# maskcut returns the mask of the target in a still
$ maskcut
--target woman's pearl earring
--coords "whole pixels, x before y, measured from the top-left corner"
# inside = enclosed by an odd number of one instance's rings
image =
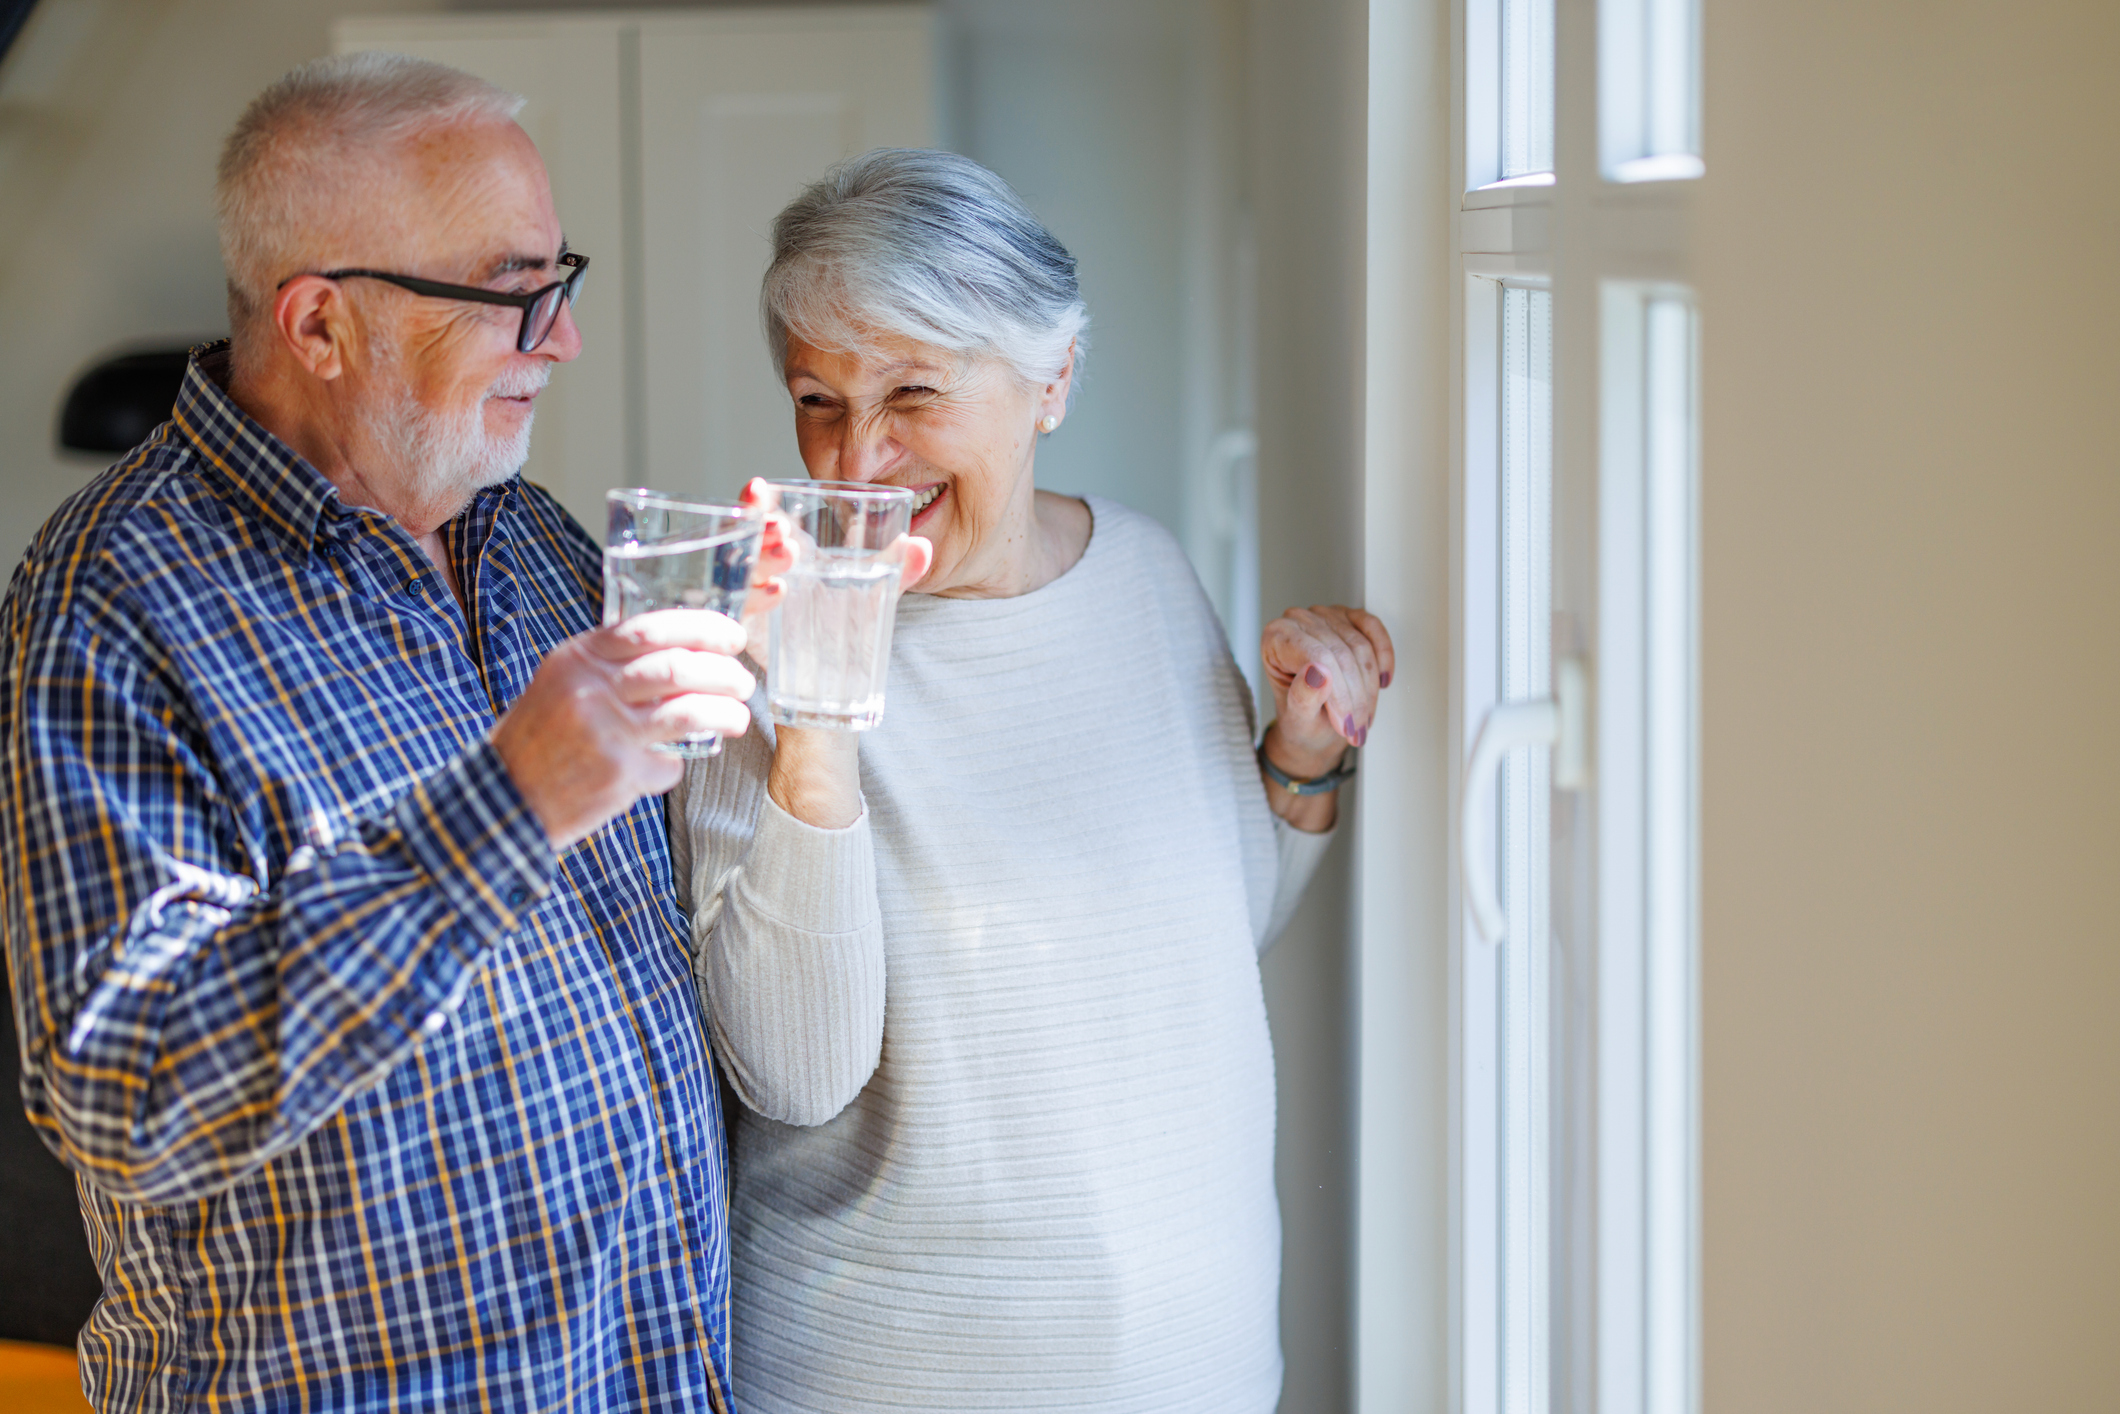
[[[1050,434],[1056,430],[1060,423],[1059,416],[1049,415],[1040,420],[1038,424],[1040,431],[1046,434]]]

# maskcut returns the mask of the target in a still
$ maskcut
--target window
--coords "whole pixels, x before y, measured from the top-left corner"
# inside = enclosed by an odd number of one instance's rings
[[[1506,925],[1463,950],[1461,1003],[1465,1410],[1541,1414],[1548,1408],[1551,1148],[1550,963],[1547,910],[1551,889],[1551,765],[1542,754],[1519,751],[1500,758],[1493,782],[1467,788],[1493,792],[1498,808],[1479,817],[1460,847],[1485,855]],[[1464,658],[1466,723],[1493,723],[1496,705],[1541,700],[1551,691],[1552,295],[1545,287],[1475,278],[1468,293],[1468,367],[1475,405],[1467,426]]]
[[[1698,0],[1605,0],[1600,9],[1600,143],[1605,174],[1614,181],[1627,182],[1691,178],[1701,176]]]
[[[1597,1101],[1600,1408],[1655,1414],[1682,1414],[1697,1407],[1694,1330],[1697,1214],[1696,878],[1696,469],[1695,315],[1683,291],[1611,282],[1603,295],[1605,390],[1601,495],[1599,869]]]
[[[1693,1414],[1698,1408],[1698,1117],[1696,806],[1698,319],[1687,283],[1688,180],[1700,175],[1696,0],[1601,0],[1595,42],[1555,51],[1554,9],[1517,0],[1465,0],[1464,169],[1456,248],[1463,273],[1458,572],[1461,936],[1454,954],[1455,1406],[1466,1414]],[[1600,142],[1554,149],[1554,123],[1599,130]]]
[[[1468,14],[1468,187],[1551,184],[1554,167],[1554,91],[1555,21],[1554,0],[1475,0]]]

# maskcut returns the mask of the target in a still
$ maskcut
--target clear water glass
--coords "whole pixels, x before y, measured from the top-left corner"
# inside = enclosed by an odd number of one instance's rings
[[[607,492],[609,523],[603,553],[605,592],[603,622],[607,627],[639,614],[675,608],[712,610],[740,620],[765,522],[761,513],[743,506],[688,502],[640,487]],[[721,750],[720,734],[704,730],[655,748],[684,757],[711,757]]]
[[[900,590],[900,543],[909,528],[914,493],[901,488],[842,482],[776,481],[780,510],[787,516],[795,564],[781,577],[786,591],[773,612],[767,682],[770,713],[776,724],[854,732],[870,729],[882,720],[892,631]]]

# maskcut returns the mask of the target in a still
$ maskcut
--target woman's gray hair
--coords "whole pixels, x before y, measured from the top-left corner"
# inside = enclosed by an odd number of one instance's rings
[[[764,277],[760,309],[778,375],[791,332],[822,348],[864,353],[877,333],[894,334],[958,353],[998,357],[1027,385],[1040,386],[1058,378],[1073,353],[1077,381],[1087,347],[1088,310],[1079,293],[1075,259],[1001,178],[967,157],[935,149],[878,149],[840,164],[796,198],[773,223],[773,260]]]
[[[357,245],[379,216],[374,207],[377,177],[400,143],[421,130],[476,119],[513,119],[525,100],[482,79],[439,63],[388,53],[358,53],[305,62],[272,84],[249,104],[224,144],[216,178],[217,227],[229,288],[230,317],[241,349],[243,325],[268,309],[277,283],[317,261],[336,263],[358,258]]]

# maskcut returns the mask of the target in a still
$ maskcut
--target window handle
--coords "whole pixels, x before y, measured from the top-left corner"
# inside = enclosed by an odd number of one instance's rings
[[[1574,791],[1588,785],[1587,670],[1580,659],[1566,658],[1556,665],[1554,698],[1497,703],[1488,709],[1476,734],[1463,777],[1459,841],[1462,884],[1476,932],[1482,941],[1498,946],[1507,940],[1510,922],[1497,894],[1488,855],[1492,839],[1491,805],[1500,767],[1509,752],[1522,748],[1550,747],[1555,750],[1554,786]]]

